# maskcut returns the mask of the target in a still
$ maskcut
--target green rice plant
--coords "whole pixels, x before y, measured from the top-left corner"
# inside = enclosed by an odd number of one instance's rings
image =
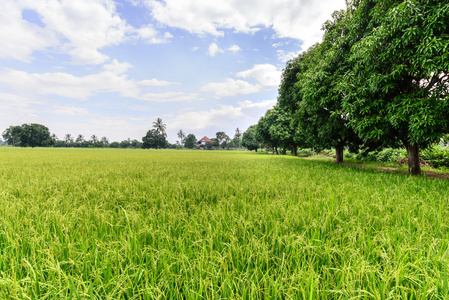
[[[0,173],[0,299],[446,299],[448,295],[449,236],[448,181],[420,177],[416,178],[297,158],[237,151],[198,151],[107,149],[35,149],[1,148]]]

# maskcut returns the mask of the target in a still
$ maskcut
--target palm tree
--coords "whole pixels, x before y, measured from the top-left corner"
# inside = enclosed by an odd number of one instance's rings
[[[84,141],[84,136],[81,134],[80,133],[76,139],[76,141],[79,145],[80,144]]]
[[[238,127],[235,132],[235,136],[234,136],[238,141],[238,148],[240,148],[240,142],[242,134],[239,129]]]
[[[71,135],[72,134],[66,134],[65,137],[65,141],[67,145],[67,146],[71,143],[73,143],[73,139]]]
[[[186,136],[185,137],[185,133],[181,130],[180,129],[178,133],[177,134],[177,135],[180,139],[181,141],[181,145],[184,145],[184,141]]]
[[[94,144],[98,142],[98,137],[96,135],[92,135],[91,138],[92,143]]]
[[[164,124],[161,118],[157,118],[155,122],[153,122],[153,128],[154,128],[160,133],[165,133],[166,128],[166,124]]]

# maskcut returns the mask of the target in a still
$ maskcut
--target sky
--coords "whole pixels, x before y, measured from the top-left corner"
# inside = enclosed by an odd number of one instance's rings
[[[76,138],[81,133],[87,140],[93,135],[100,137],[106,136],[111,142],[132,139],[141,140],[158,116],[166,124],[168,142],[175,143],[178,139],[177,134],[180,129],[186,134],[193,133],[199,139],[205,136],[214,137],[217,131],[223,131],[233,138],[237,127],[243,132],[275,104],[282,71],[287,61],[322,40],[322,24],[331,17],[333,11],[345,8],[345,0],[74,0],[0,0],[0,118],[0,132],[12,125],[27,123],[42,123],[61,140],[67,133]]]

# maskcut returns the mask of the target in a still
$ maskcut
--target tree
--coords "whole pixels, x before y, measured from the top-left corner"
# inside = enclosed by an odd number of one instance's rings
[[[70,146],[71,143],[73,143],[73,139],[71,135],[72,134],[66,134],[64,138],[65,142],[67,147]]]
[[[140,148],[142,148],[142,143],[139,141],[135,139],[131,140],[130,143],[131,147],[135,149]]]
[[[269,109],[263,117],[260,118],[257,124],[256,129],[256,138],[273,149],[273,154],[279,154],[278,149],[279,144],[279,140],[278,136],[274,135],[270,131],[270,127],[275,123],[277,116],[276,117],[277,112],[273,109]]]
[[[151,148],[158,149],[165,148],[167,143],[166,136],[166,134],[160,132],[156,129],[152,129],[147,132],[147,134],[142,139],[142,148],[147,149]]]
[[[47,147],[52,145],[52,139],[49,130],[46,126],[40,124],[33,123],[29,124],[23,124],[21,127],[20,139],[20,143],[21,147],[25,147],[29,146],[34,148],[35,147]]]
[[[189,149],[190,149],[194,148],[197,142],[197,140],[194,134],[188,134],[186,138],[185,137],[184,146]]]
[[[119,148],[120,147],[120,143],[116,141],[115,141],[111,143],[110,143],[109,147],[112,148]]]
[[[20,136],[22,132],[22,128],[19,126],[10,126],[3,132],[2,136],[5,141],[8,145],[16,146],[16,145],[20,146]]]
[[[108,138],[104,136],[104,137],[101,138],[100,142],[105,145],[108,145],[109,143],[109,142]]]
[[[163,123],[162,119],[158,117],[154,123],[153,121],[153,129],[154,127],[156,131],[157,130],[160,133],[164,134],[166,130],[166,124]]]
[[[236,139],[238,143],[238,148],[240,148],[240,143],[242,135],[241,130],[240,132],[239,128],[236,128],[235,135],[234,134],[234,139]]]
[[[96,144],[98,141],[98,137],[96,135],[92,135],[91,138],[91,140],[89,140],[93,143],[91,144]]]
[[[79,134],[76,139],[76,143],[81,144],[84,142],[84,136],[81,134]]]
[[[246,147],[247,149],[251,151],[254,150],[257,152],[258,148],[260,147],[260,143],[256,138],[256,130],[257,125],[252,125],[243,133],[242,140],[242,146]]]
[[[230,140],[229,136],[224,132],[217,132],[216,134],[216,138],[218,141],[218,147],[222,147],[224,149],[225,146],[227,141]],[[222,144],[225,143],[224,145]]]
[[[180,129],[178,133],[177,134],[177,135],[180,140],[181,145],[184,146],[185,139],[186,137],[185,133],[181,130]]]
[[[427,0],[405,1],[375,1],[361,0],[358,8],[371,5],[370,24],[374,24],[372,29],[352,47],[351,60],[353,66],[346,76],[342,88],[344,95],[343,106],[348,115],[350,126],[365,140],[382,141],[385,145],[394,147],[401,143],[407,150],[410,175],[418,175],[421,171],[419,161],[419,150],[437,142],[449,129],[449,103],[448,99],[449,85],[449,30],[449,10],[446,1]],[[351,28],[359,28],[362,24],[354,21]]]

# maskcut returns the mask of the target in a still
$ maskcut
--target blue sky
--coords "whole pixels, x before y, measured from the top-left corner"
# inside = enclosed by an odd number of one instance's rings
[[[168,140],[173,143],[178,140],[177,133],[181,128],[185,133],[194,133],[198,139],[204,136],[213,137],[217,131],[224,131],[232,137],[237,127],[244,131],[275,104],[282,69],[287,61],[322,39],[321,24],[331,17],[332,11],[345,8],[344,0],[278,0],[274,1],[260,0],[120,0],[3,0],[0,15],[0,125],[1,132],[11,125],[27,123],[43,123],[62,140],[67,133],[75,137],[80,133],[87,139],[94,134],[100,137],[106,136],[111,141],[120,141],[128,138],[140,140],[151,127],[156,117],[161,117],[167,126]]]

